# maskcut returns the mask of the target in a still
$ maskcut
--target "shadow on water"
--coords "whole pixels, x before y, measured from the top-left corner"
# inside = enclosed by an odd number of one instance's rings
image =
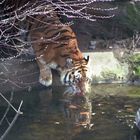
[[[56,87],[52,89],[42,89],[34,90],[29,93],[20,93],[20,97],[23,98],[24,102],[22,109],[24,113],[23,115],[19,117],[15,125],[6,138],[6,140],[60,140],[96,140],[140,140],[139,134],[140,132],[136,129],[134,124],[136,111],[140,106],[140,87],[121,85],[93,85],[91,93],[87,97],[77,96],[63,96],[64,88],[62,87]]]

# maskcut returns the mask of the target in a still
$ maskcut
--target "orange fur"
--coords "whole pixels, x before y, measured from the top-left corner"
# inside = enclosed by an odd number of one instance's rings
[[[83,59],[83,55],[80,50],[79,50],[77,41],[76,37],[74,33],[70,27],[66,26],[67,27],[61,27],[63,28],[62,31],[64,30],[68,30],[65,32],[60,33],[60,35],[52,42],[47,40],[47,42],[43,41],[43,37],[45,41],[45,36],[49,36],[43,33],[39,33],[32,35],[32,37],[35,36],[35,37],[40,39],[39,43],[34,43],[33,45],[34,51],[35,49],[36,57],[38,58],[42,55],[43,55],[42,57],[43,59],[46,63],[47,64],[51,62],[55,62],[56,63],[61,67],[65,67],[66,63],[66,58],[71,58],[73,60],[79,60]],[[66,36],[70,36],[71,38],[67,40],[60,40],[58,39]],[[57,49],[58,44],[62,44],[64,46],[62,47],[58,47]],[[46,50],[45,48],[46,46]]]
[[[67,68],[67,59],[70,59],[74,61],[81,62],[79,63],[83,62],[84,58],[82,52],[79,50],[77,40],[75,34],[69,26],[65,26],[57,27],[56,26],[52,24],[46,32],[32,32],[31,37],[31,39],[33,42],[32,46],[34,50],[36,55],[37,61],[40,71],[40,83],[42,83],[44,85],[50,85],[52,82],[51,68],[57,69],[58,67],[60,71]],[[35,43],[34,41],[35,39]]]

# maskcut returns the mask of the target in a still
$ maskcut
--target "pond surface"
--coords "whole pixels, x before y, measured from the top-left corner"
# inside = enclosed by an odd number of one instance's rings
[[[62,103],[60,100],[62,97],[60,93],[62,89],[59,87],[54,88],[52,92],[48,89],[34,90],[29,93],[24,94],[22,97],[24,101],[24,104],[21,110],[25,113],[19,117],[14,126],[6,138],[6,140],[86,140],[139,140],[139,133],[135,127],[135,115],[137,110],[140,106],[140,87],[135,86],[121,85],[109,85],[94,85],[89,96],[91,100],[92,110],[90,121],[91,125],[90,129],[78,126],[72,125],[71,121],[67,118],[62,110]]]

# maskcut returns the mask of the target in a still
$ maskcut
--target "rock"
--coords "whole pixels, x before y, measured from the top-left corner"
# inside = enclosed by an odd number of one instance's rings
[[[90,41],[90,46],[87,48],[93,50],[96,48],[96,41]]]

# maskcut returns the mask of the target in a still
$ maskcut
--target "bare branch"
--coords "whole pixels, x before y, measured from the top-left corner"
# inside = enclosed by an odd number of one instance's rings
[[[9,103],[7,107],[7,108],[1,120],[0,121],[0,125],[2,125],[2,123],[6,116],[10,108],[10,104]],[[13,98],[13,91],[11,94],[10,101],[8,102],[12,103],[11,102]]]
[[[20,111],[18,110],[5,98],[1,92],[0,91],[0,95],[10,106],[16,113],[23,114],[22,112],[18,112]]]
[[[21,113],[21,111],[20,110],[23,103],[23,102],[22,100],[19,106],[15,116],[14,117],[12,121],[9,125],[9,126],[4,133],[0,138],[0,140],[3,140],[7,135],[15,123],[18,117]],[[12,107],[11,104],[10,106]]]

